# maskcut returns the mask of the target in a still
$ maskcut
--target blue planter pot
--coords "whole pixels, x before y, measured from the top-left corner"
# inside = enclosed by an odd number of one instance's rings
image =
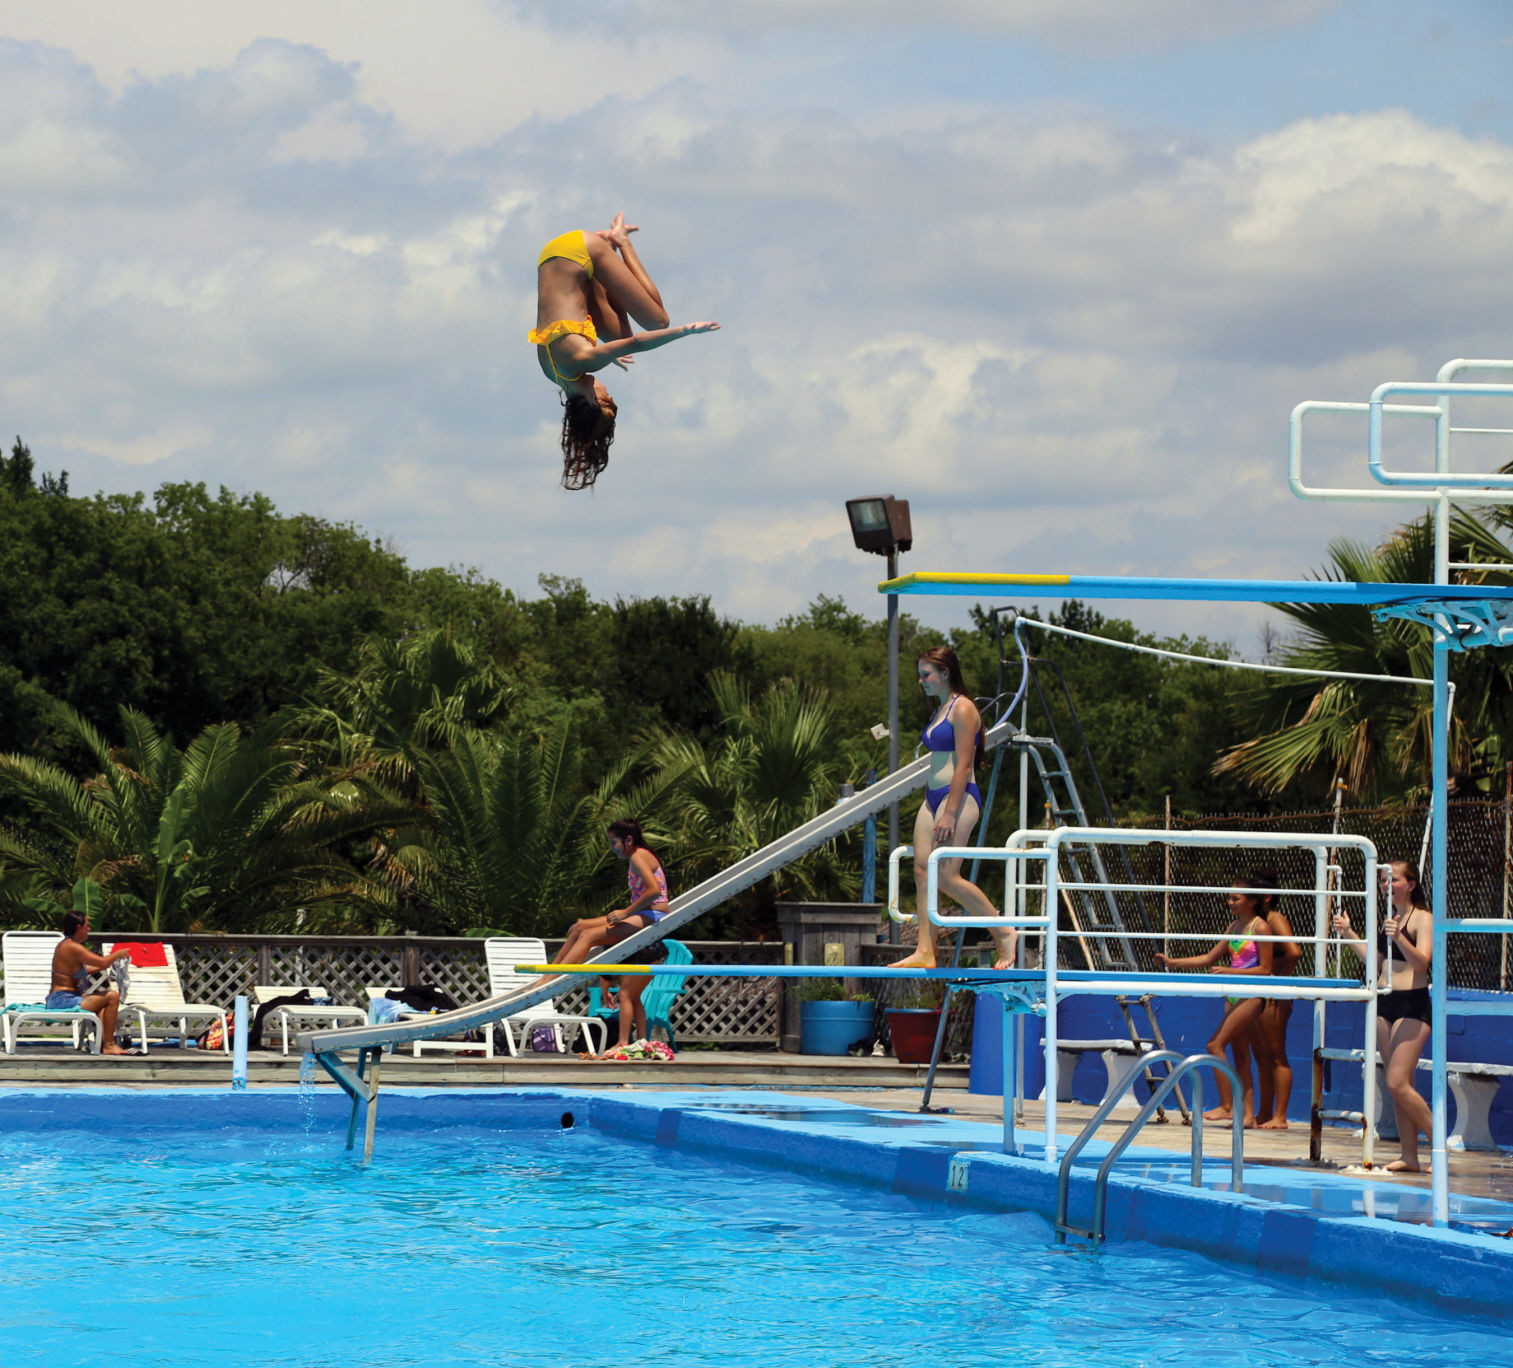
[[[844,1056],[852,1045],[869,1040],[873,1034],[874,1005],[872,1001],[846,1001],[816,1000],[801,1002],[800,1007],[800,1053],[808,1055]]]

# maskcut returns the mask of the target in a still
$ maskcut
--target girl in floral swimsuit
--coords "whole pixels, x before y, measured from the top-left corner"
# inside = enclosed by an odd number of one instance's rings
[[[1226,898],[1232,921],[1224,938],[1203,954],[1173,959],[1159,952],[1154,956],[1158,965],[1176,969],[1207,969],[1211,972],[1264,976],[1271,975],[1273,958],[1272,941],[1255,938],[1271,936],[1271,928],[1260,912],[1260,898],[1251,890],[1258,885],[1253,881],[1234,884]],[[1233,1050],[1235,1066],[1242,1088],[1242,1124],[1246,1129],[1256,1126],[1248,1035],[1261,1017],[1265,1001],[1259,997],[1227,998],[1224,1016],[1206,1047],[1209,1054],[1222,1060],[1226,1046]],[[1229,1083],[1221,1074],[1217,1080],[1221,1106],[1204,1114],[1207,1119],[1233,1120],[1233,1098]],[[1227,966],[1218,962],[1227,955]]]
[[[575,230],[557,236],[544,247],[538,259],[538,309],[536,327],[528,334],[544,374],[564,392],[564,413],[561,443],[564,459],[563,485],[570,489],[590,488],[607,463],[609,447],[614,438],[617,404],[593,374],[612,364],[627,369],[633,353],[652,350],[685,336],[718,330],[718,322],[701,322],[671,327],[659,293],[630,242],[630,234],[639,230],[617,213],[609,230],[590,232]],[[632,320],[651,331],[633,333]]]

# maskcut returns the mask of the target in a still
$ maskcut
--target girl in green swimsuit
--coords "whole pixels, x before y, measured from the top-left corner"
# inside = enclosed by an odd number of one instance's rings
[[[1272,974],[1272,941],[1257,938],[1271,935],[1269,924],[1260,913],[1260,898],[1252,890],[1254,882],[1236,882],[1226,897],[1232,920],[1224,938],[1203,954],[1176,959],[1157,952],[1155,959],[1160,966],[1177,969],[1206,969],[1211,972],[1265,976]],[[1254,1097],[1248,1036],[1263,1012],[1263,998],[1228,998],[1226,1002],[1225,1014],[1206,1047],[1209,1054],[1223,1060],[1226,1046],[1233,1050],[1235,1067],[1242,1086],[1242,1124],[1246,1129],[1255,1127]],[[1221,1106],[1205,1113],[1205,1119],[1233,1120],[1233,1097],[1228,1082],[1221,1074],[1217,1080]],[[1229,963],[1220,965],[1219,961],[1227,956]]]

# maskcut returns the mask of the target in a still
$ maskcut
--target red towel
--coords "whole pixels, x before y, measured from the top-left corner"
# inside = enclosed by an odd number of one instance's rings
[[[130,952],[129,961],[134,967],[166,967],[167,963],[166,951],[162,943],[117,943],[112,949],[116,950],[125,949]]]

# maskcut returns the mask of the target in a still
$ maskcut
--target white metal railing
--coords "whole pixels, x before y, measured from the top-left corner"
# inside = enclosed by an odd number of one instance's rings
[[[1370,838],[1331,833],[1176,831],[1147,828],[1062,827],[1049,830],[1020,829],[1001,847],[940,847],[928,856],[924,912],[941,927],[1017,928],[1044,936],[1041,964],[1045,974],[1045,1158],[1053,1163],[1057,1152],[1058,1006],[1061,996],[1149,992],[1170,996],[1210,997],[1227,996],[1311,999],[1315,1002],[1314,1045],[1323,1046],[1326,1000],[1362,1001],[1365,1005],[1363,1050],[1374,1059],[1376,1023],[1378,859]],[[1068,845],[1163,845],[1204,849],[1303,849],[1313,852],[1315,921],[1312,935],[1295,933],[1291,939],[1311,942],[1315,948],[1313,974],[1291,978],[1260,976],[1179,977],[1152,971],[1067,972],[1060,967],[1059,907],[1062,891],[1119,889],[1227,894],[1235,884],[1108,885],[1060,878],[1061,848]],[[1041,894],[1044,912],[993,917],[944,915],[940,907],[940,860],[958,858],[1004,862],[1006,873],[1004,906],[1025,906],[1029,893]],[[1328,923],[1333,901],[1345,897],[1361,903],[1365,915],[1366,983],[1344,982],[1327,974],[1327,949],[1344,941],[1331,935]],[[1361,888],[1343,888],[1344,868],[1330,854],[1352,849],[1361,855]],[[1074,934],[1084,940],[1153,937],[1115,928],[1079,928]],[[1364,1071],[1365,1110],[1374,1115],[1376,1084],[1375,1069]],[[1363,1163],[1372,1161],[1373,1131],[1367,1126],[1363,1134]],[[901,849],[890,854],[890,897],[896,880]],[[1039,868],[1042,880],[1035,883],[1021,876]],[[1267,890],[1294,897],[1309,890]],[[1006,1134],[1010,1110],[1006,1089]],[[1193,939],[1216,939],[1218,932]],[[1332,887],[1330,874],[1342,876]]]

